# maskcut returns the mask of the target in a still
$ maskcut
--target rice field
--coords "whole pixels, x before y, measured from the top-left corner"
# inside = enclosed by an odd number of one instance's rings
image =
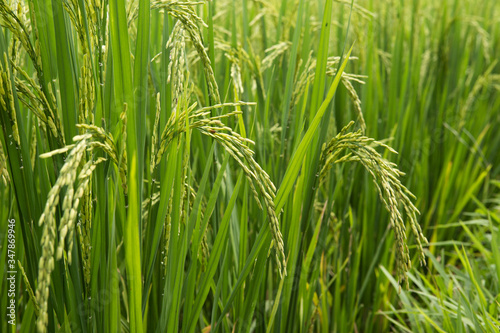
[[[500,332],[500,2],[493,0],[412,0],[408,1],[338,0],[0,0],[0,268],[1,332]]]

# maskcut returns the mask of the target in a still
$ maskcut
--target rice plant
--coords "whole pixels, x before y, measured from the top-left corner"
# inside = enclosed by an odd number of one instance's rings
[[[360,1],[101,0],[0,0],[0,243],[2,271],[0,303],[5,314],[0,325],[2,332],[273,332],[498,331],[500,270],[496,197],[498,193],[500,126],[500,46],[499,5],[493,0],[477,5],[471,0],[389,2]],[[471,222],[465,222],[473,209],[477,209]]]

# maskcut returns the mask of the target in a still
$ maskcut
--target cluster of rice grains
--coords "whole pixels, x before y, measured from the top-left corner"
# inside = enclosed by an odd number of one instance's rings
[[[284,251],[284,246],[275,209],[274,201],[276,189],[268,175],[254,159],[253,152],[248,146],[248,144],[254,144],[253,141],[243,137],[222,123],[220,119],[238,115],[242,113],[238,110],[218,116],[210,116],[212,110],[227,107],[238,107],[246,105],[254,105],[255,103],[236,102],[238,103],[229,103],[219,104],[209,107],[205,107],[195,111],[196,104],[191,105],[179,114],[172,114],[161,136],[158,153],[155,157],[157,165],[173,138],[183,132],[186,128],[175,125],[178,123],[185,123],[187,117],[190,122],[190,129],[196,128],[203,134],[213,138],[230,154],[244,171],[257,203],[262,210],[259,193],[263,198],[271,229],[273,236],[273,240],[277,247],[276,259],[280,274],[286,273],[286,263]]]
[[[126,162],[119,163],[118,153],[113,142],[104,130],[95,126],[80,124],[80,128],[87,130],[87,133],[72,138],[76,143],[54,151],[40,155],[41,158],[49,158],[58,154],[66,154],[65,162],[60,171],[58,179],[51,189],[43,213],[40,218],[39,225],[43,226],[42,247],[42,254],[39,265],[38,285],[36,295],[36,299],[41,311],[37,323],[39,331],[44,331],[47,324],[47,304],[50,281],[50,274],[54,267],[54,248],[56,241],[56,225],[55,212],[60,200],[61,193],[64,193],[62,204],[63,215],[58,224],[59,240],[55,255],[56,259],[61,259],[66,254],[69,265],[72,261],[73,234],[75,229],[75,222],[79,216],[80,221],[77,226],[81,247],[85,282],[88,286],[90,282],[90,243],[91,209],[92,202],[90,185],[92,174],[98,164],[107,159],[101,157],[85,162],[87,152],[96,151],[100,149],[104,152],[119,166],[119,174],[123,183],[126,179]],[[79,184],[75,191],[75,183]]]
[[[53,93],[51,85],[47,85],[44,79],[38,33],[35,16],[32,16],[28,22],[21,2],[17,2],[17,15],[3,0],[0,4],[0,24],[8,29],[13,34],[13,38],[11,50],[16,51],[15,45],[17,41],[20,49],[29,56],[34,67],[38,82],[27,75],[25,71],[20,68],[15,61],[8,61],[5,58],[5,64],[10,63],[17,72],[26,80],[27,84],[16,76],[15,79],[16,89],[19,93],[20,99],[43,123],[48,125],[51,133],[60,145],[64,145],[64,139],[59,117],[57,117],[54,111],[56,108],[56,99]],[[33,46],[30,38],[30,33],[35,35]],[[1,70],[6,73],[7,71]],[[7,57],[6,55],[1,57]]]
[[[8,171],[6,158],[2,143],[0,141],[0,178],[3,182],[6,187],[10,181],[10,177]]]
[[[174,99],[172,107],[173,112],[160,138],[158,152],[152,156],[151,172],[155,169],[173,138],[187,129],[184,125],[188,120],[190,129],[196,128],[200,130],[202,134],[212,137],[230,154],[243,169],[258,205],[263,209],[260,203],[259,194],[263,197],[273,236],[273,241],[277,248],[276,259],[280,274],[286,273],[286,263],[284,251],[284,246],[277,216],[275,212],[274,201],[276,189],[274,185],[267,174],[253,158],[253,152],[248,146],[252,141],[243,137],[222,123],[219,119],[241,114],[238,107],[255,104],[241,102],[220,104],[220,100],[218,88],[208,55],[201,41],[201,35],[197,24],[205,24],[188,5],[182,3],[157,1],[152,4],[153,8],[162,8],[174,17],[179,19],[174,27],[166,46],[170,51],[170,56],[172,60],[169,65],[168,80],[173,86],[172,90],[178,98]],[[188,79],[189,75],[185,61],[185,35],[186,33],[194,46],[203,65],[212,106],[195,111],[196,104],[189,105],[187,93],[191,87]],[[170,227],[169,213],[167,216],[165,226],[165,255],[163,263],[167,262]],[[213,110],[227,107],[237,107],[237,111],[227,113],[220,116],[211,116]],[[233,60],[232,75],[237,78],[237,61],[228,54],[228,59]],[[159,109],[157,109],[153,133],[157,132]],[[242,85],[235,84],[240,92],[243,90]],[[157,141],[156,134],[153,135],[153,144]],[[186,198],[184,191],[182,203],[185,204]],[[168,208],[168,213],[172,209],[170,200]],[[188,163],[185,155],[183,164]],[[185,179],[185,175],[181,175],[181,179]],[[190,6],[197,3],[189,3]],[[155,152],[155,146],[151,151]]]
[[[384,205],[390,215],[390,226],[394,229],[396,245],[397,273],[400,284],[404,282],[408,289],[408,280],[406,274],[411,269],[411,262],[406,241],[406,229],[403,214],[405,214],[410,223],[411,229],[416,239],[421,264],[425,265],[425,257],[422,245],[427,245],[427,240],[423,234],[417,219],[418,210],[411,201],[414,196],[401,182],[399,178],[404,175],[395,164],[384,159],[381,154],[376,151],[374,147],[383,147],[391,152],[396,153],[392,148],[371,138],[364,136],[362,129],[354,132],[349,131],[355,123],[350,121],[331,141],[324,145],[322,152],[320,164],[321,168],[320,179],[324,178],[334,164],[345,162],[360,162],[371,175]]]
[[[258,188],[260,193],[263,197],[267,212],[274,242],[277,247],[276,259],[279,271],[281,275],[286,274],[286,260],[284,252],[284,246],[281,233],[279,227],[279,223],[274,204],[276,189],[268,175],[254,159],[252,150],[246,144],[255,144],[250,140],[242,136],[223,124],[219,119],[223,117],[227,117],[232,115],[241,114],[241,111],[233,111],[222,116],[195,120],[192,124],[192,128],[197,128],[204,134],[213,138],[224,147],[227,152],[233,157],[244,171],[256,200],[260,208],[262,209],[256,187]],[[193,115],[196,117],[209,113],[210,109],[222,106],[218,105],[211,108],[204,108]],[[246,103],[233,103],[232,106],[238,106]]]
[[[21,142],[20,140],[17,119],[16,110],[14,104],[14,98],[11,81],[10,72],[7,67],[4,70],[4,66],[0,60],[0,111],[8,115],[12,133],[11,135],[9,144],[12,144],[12,137],[14,140],[16,145],[20,146]],[[7,64],[7,58],[4,53],[4,60]]]
[[[64,213],[59,223],[59,230],[60,234],[59,245],[57,249],[57,258],[61,257],[64,244],[68,232],[71,237],[68,237],[68,249],[70,250],[72,246],[72,236],[74,229],[74,222],[77,217],[77,211],[79,199],[78,192],[75,196],[74,186],[77,176],[77,171],[87,147],[87,140],[90,135],[86,135],[70,152],[66,158],[66,161],[60,171],[60,175],[51,189],[43,212],[39,220],[39,225],[43,226],[43,232],[41,240],[42,253],[39,263],[38,283],[36,291],[36,299],[40,307],[40,313],[37,320],[37,327],[39,332],[45,332],[48,321],[48,306],[49,290],[51,278],[50,275],[54,268],[54,249],[56,241],[56,229],[57,227],[55,217],[56,209],[59,203],[61,193],[65,188],[66,192],[64,197],[62,206]],[[66,152],[71,147],[67,147],[48,154],[41,157],[49,157],[54,154]],[[68,262],[71,262],[71,251],[68,251]],[[85,169],[78,178],[87,174]]]

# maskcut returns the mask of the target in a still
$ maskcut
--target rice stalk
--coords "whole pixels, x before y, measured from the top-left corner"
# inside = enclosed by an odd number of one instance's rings
[[[0,24],[11,31],[16,37],[20,42],[26,52],[31,59],[39,78],[43,78],[43,72],[41,68],[41,59],[40,55],[38,42],[38,38],[35,39],[35,46],[33,46],[30,40],[29,34],[25,24],[21,20],[5,2],[6,1],[0,1]],[[33,21],[31,25],[36,26]],[[20,2],[17,6],[21,6]]]
[[[417,220],[418,211],[410,199],[415,197],[401,182],[399,178],[404,175],[395,164],[384,159],[374,148],[383,147],[391,152],[396,153],[393,149],[383,143],[364,136],[362,131],[348,132],[355,122],[351,122],[346,126],[327,144],[323,147],[320,163],[321,168],[320,179],[324,178],[334,164],[344,162],[360,162],[372,176],[380,197],[385,207],[390,214],[390,226],[395,230],[397,278],[400,284],[404,282],[408,289],[408,279],[406,273],[411,269],[411,262],[408,249],[405,223],[403,219],[404,212],[417,242],[417,247],[421,265],[425,265],[425,258],[423,246],[428,243]]]
[[[47,158],[57,154],[69,152],[65,163],[61,169],[59,177],[49,193],[48,199],[43,213],[38,224],[43,225],[42,252],[39,265],[39,279],[36,298],[41,307],[41,312],[37,322],[38,331],[44,332],[48,321],[47,310],[48,289],[50,285],[50,275],[54,266],[55,221],[54,216],[62,188],[66,188],[66,193],[63,199],[62,206],[64,212],[59,224],[59,242],[56,254],[56,259],[60,259],[63,253],[65,241],[68,238],[68,246],[66,250],[68,257],[68,262],[71,263],[71,251],[73,244],[73,235],[78,208],[82,199],[84,206],[84,227],[78,226],[78,232],[80,236],[83,255],[84,274],[86,284],[90,284],[90,212],[89,191],[88,187],[90,183],[92,173],[98,164],[106,159],[100,158],[95,161],[89,161],[82,167],[78,177],[76,176],[78,168],[84,156],[84,152],[89,149],[100,148],[118,165],[118,153],[110,136],[101,128],[92,125],[80,124],[79,128],[87,130],[88,133],[74,137],[75,144],[40,155],[41,158]],[[120,174],[124,183],[123,176],[126,180],[126,169],[123,165],[122,159]],[[74,191],[74,184],[77,179],[80,185]]]
[[[7,158],[4,151],[2,144],[0,140],[0,177],[2,180],[5,186],[7,186],[10,182],[10,178],[7,165]]]
[[[101,148],[115,163],[119,169],[119,175],[125,192],[126,194],[127,161],[124,147],[119,151],[110,133],[106,132],[103,128],[94,125],[84,124],[78,124],[76,127],[83,131],[84,130],[91,135],[92,140],[89,140],[88,145],[92,148]],[[123,124],[122,131],[122,135],[119,139],[122,146],[125,141],[124,132],[127,124]],[[125,122],[124,113],[121,114],[122,121]],[[124,156],[120,157],[120,152],[123,152]]]
[[[13,144],[11,139],[13,138],[17,146],[21,144],[20,140],[17,120],[16,109],[14,103],[14,93],[13,95],[10,73],[9,69],[4,69],[2,64],[0,61],[0,111],[7,113],[11,123],[12,127],[12,136],[9,144]],[[4,56],[5,64],[7,64],[7,56],[5,53]]]
[[[56,259],[58,260],[62,257],[66,236],[69,242],[67,250],[68,257],[68,261],[71,265],[71,253],[73,242],[74,223],[77,217],[77,210],[80,205],[80,201],[83,197],[89,185],[92,173],[100,162],[106,161],[104,158],[99,158],[95,161],[88,161],[82,168],[77,178],[79,182],[78,188],[74,192],[71,183],[66,191],[63,203],[64,214],[60,222],[59,231],[59,244],[56,253]]]
[[[336,2],[341,3],[349,7],[352,5],[353,12],[355,12],[365,19],[370,20],[377,18],[378,15],[375,13],[370,11],[357,3],[352,3],[351,1],[345,0],[335,0]]]
[[[239,64],[239,60],[233,57],[231,60],[232,63],[231,68],[230,74],[233,81],[236,96],[240,96],[243,94],[244,90],[242,82],[241,73],[241,68]]]
[[[271,67],[275,60],[289,50],[292,45],[292,43],[288,41],[284,41],[286,42],[281,42],[272,46],[265,50],[265,51],[267,55],[262,61],[261,68],[262,72]]]
[[[31,138],[30,151],[30,156],[31,166],[33,170],[35,165],[37,154],[37,133],[38,125],[37,127],[38,122],[36,116],[33,115],[32,118]]]
[[[158,92],[156,102],[156,109],[154,125],[153,124],[151,139],[151,151],[150,156],[151,154],[150,169],[150,173],[153,174],[155,165],[154,161],[155,161],[154,157],[156,153],[156,148],[158,143],[158,139],[159,125],[161,109],[160,99],[160,95]]]
[[[76,179],[77,169],[82,159],[87,148],[87,140],[92,136],[88,133],[71,149],[61,170],[58,179],[51,189],[43,212],[39,219],[39,223],[43,228],[41,240],[42,253],[39,261],[38,272],[38,281],[36,293],[36,299],[40,307],[40,313],[37,319],[37,330],[40,332],[46,332],[46,327],[48,323],[48,306],[49,290],[51,278],[50,275],[54,268],[54,244],[56,240],[56,222],[55,218],[56,208],[59,203],[60,198],[60,194],[63,188],[69,187],[67,197],[72,199],[72,186]],[[65,212],[70,211],[72,207],[70,201],[63,198],[63,204]],[[41,157],[49,157],[60,152],[65,152],[69,149],[64,149],[54,152],[41,155]],[[65,213],[66,219],[71,217]]]
[[[197,15],[192,6],[200,4],[202,2],[181,2],[158,0],[151,2],[151,9],[162,9],[180,22],[196,50],[201,61],[207,83],[209,93],[209,97],[211,100],[210,104],[219,104],[220,102],[218,87],[212,67],[210,59],[203,44],[201,31],[200,30],[199,25],[206,25],[201,18]],[[129,22],[135,19],[139,13],[135,9],[134,12],[128,15],[130,16]],[[177,33],[172,33],[173,38],[177,38],[176,35],[181,31],[174,29]],[[171,59],[177,59],[172,54]],[[183,38],[182,34],[179,38]]]
[[[187,111],[180,112],[178,120],[175,114],[173,113],[167,122],[160,139],[158,151],[154,157],[155,162],[153,167],[157,167],[170,142],[178,135],[184,132],[185,128],[179,128],[176,126],[176,122],[183,123],[186,119],[186,115],[191,120],[200,117],[210,116],[212,110],[228,107],[233,107],[255,105],[255,103],[245,102],[239,102],[218,104],[211,106],[201,108],[196,111],[193,111],[197,104],[193,104]],[[232,116],[232,113],[212,117],[209,119],[216,120]],[[193,124],[189,125],[192,129]]]
[[[9,52],[11,61],[18,65],[24,65],[24,58],[26,54],[21,43],[16,35],[12,35],[12,38],[9,47],[10,51]],[[30,21],[26,18],[29,13],[27,10],[27,6],[22,6],[20,0],[17,4],[17,16],[21,22],[25,22],[25,27],[29,36],[30,33]],[[11,8],[14,7],[14,4],[8,4]]]
[[[165,225],[162,239],[163,243],[162,259],[161,263],[162,267],[162,273],[164,279],[167,274],[167,262],[169,254],[169,250],[171,231],[171,215],[173,207],[173,199],[172,201],[174,190],[173,192],[173,187],[169,194],[169,197],[167,205],[167,211],[164,224]]]
[[[142,204],[142,220],[145,221],[147,220],[150,210],[157,204],[159,203],[160,199],[160,192],[156,192],[152,194],[150,198],[145,198]]]
[[[127,154],[126,150],[127,128],[127,104],[125,103],[122,113],[120,114],[121,128],[121,145],[119,145],[119,149],[118,154],[119,158],[115,163],[119,166],[121,182],[122,182],[122,187],[124,191],[125,197],[128,192],[127,177]]]
[[[90,112],[93,110],[95,101],[95,88],[92,71],[92,66],[89,54],[83,54],[83,65],[81,68],[81,75],[79,79],[79,96],[80,100],[79,105],[79,123],[83,124],[87,123],[94,124],[93,117],[93,112]]]
[[[31,24],[33,28],[33,38],[35,41],[34,46],[30,40],[30,31],[17,15],[16,15],[3,0],[0,4],[0,24],[12,32],[13,35],[18,39],[32,61],[37,77],[39,85],[33,83],[33,79],[28,79],[32,86],[38,93],[44,104],[44,111],[47,121],[52,133],[62,147],[64,144],[64,137],[61,130],[60,119],[54,115],[54,111],[56,108],[56,99],[52,91],[51,85],[45,85],[44,78],[44,74],[42,67],[41,55],[39,41],[39,35],[35,19],[35,15],[31,15]],[[24,71],[13,61],[11,63],[15,70],[20,72],[26,78],[28,77]],[[17,11],[22,14],[22,9]],[[22,6],[19,2],[18,6]]]
[[[494,79],[491,74],[497,64],[497,61],[494,61],[482,75],[478,77],[469,93],[465,102],[460,110],[460,122],[459,127],[462,128],[468,120],[472,106],[474,102],[480,93],[483,88],[491,86],[492,80]]]
[[[35,312],[38,316],[39,312],[39,306],[35,298],[34,293],[28,278],[26,275],[24,268],[19,260],[17,262],[23,278],[24,284],[26,285],[26,289],[28,293],[29,297],[29,299],[33,302],[35,310]]]
[[[51,103],[38,84],[20,67],[15,64],[16,63],[11,62],[14,71],[22,76],[26,82],[23,81],[16,76],[15,79],[16,90],[21,101],[25,105],[44,123],[48,125],[53,136],[61,140],[65,140],[62,134],[62,130],[59,117],[56,116],[54,112],[55,98],[53,97]]]
[[[313,56],[311,51],[302,72],[296,77],[290,105],[290,110],[298,103],[305,92],[305,89],[313,83],[315,79],[316,60]],[[366,130],[366,125],[361,106],[361,101],[351,82],[352,81],[362,84],[366,83],[362,80],[368,77],[366,76],[347,73],[342,73],[341,81],[347,90],[348,94],[356,112],[360,128],[364,131]],[[338,62],[340,61],[340,57],[329,57],[327,61],[327,69],[326,74],[329,76],[333,76],[336,74]],[[358,57],[350,57],[350,60],[356,60]],[[299,68],[302,66],[299,63]]]
[[[170,37],[166,44],[165,49],[171,48],[170,53],[172,61],[169,63],[168,70],[167,82],[172,84],[173,95],[176,96],[172,102],[172,110],[176,110],[178,99],[182,94],[182,89],[184,81],[184,74],[186,66],[185,61],[185,46],[184,29],[181,23],[176,23],[173,29]]]
[[[241,111],[235,111],[222,115],[203,119],[202,117],[210,116],[212,110],[229,106],[238,107],[244,105],[251,105],[255,103],[235,102],[237,103],[226,103],[202,108],[196,111],[192,111],[196,105],[195,103],[189,108],[181,113],[177,116],[172,114],[163,132],[157,156],[155,158],[157,166],[172,139],[183,132],[185,128],[179,128],[175,126],[175,122],[183,123],[187,116],[190,121],[190,129],[196,128],[203,134],[213,138],[224,147],[227,152],[235,159],[243,170],[248,180],[257,203],[262,208],[260,203],[259,194],[263,198],[270,224],[274,242],[277,247],[277,262],[280,274],[286,274],[286,267],[283,242],[279,224],[278,218],[275,212],[274,200],[276,189],[268,175],[253,158],[253,152],[246,144],[254,144],[250,139],[246,139],[222,123],[219,119],[241,114]]]
[[[469,23],[474,30],[475,30],[477,34],[476,35],[480,41],[483,48],[483,52],[481,53],[484,57],[487,64],[491,63],[491,58],[490,54],[492,53],[492,46],[490,34],[484,29],[478,21],[478,20],[471,17],[469,17],[464,20]]]
[[[85,190],[82,200],[81,207],[80,220],[77,224],[77,227],[82,255],[82,266],[85,284],[88,291],[90,286],[91,272],[91,264],[90,260],[91,256],[91,239],[92,213],[92,184],[90,183]],[[90,176],[89,181],[92,182],[92,178]]]
[[[98,16],[101,12],[101,1],[91,0],[85,0],[85,16],[88,21],[86,24],[79,5],[78,0],[63,0],[63,6],[68,14],[77,34],[82,50],[82,54],[85,55],[89,54],[89,47],[97,48],[98,44],[98,31],[99,21]],[[88,40],[85,26],[89,27],[89,35],[90,40]]]
[[[215,49],[224,51],[224,55],[231,63],[231,76],[233,77],[233,81],[238,85],[238,89],[241,93],[243,89],[243,84],[241,78],[242,68],[251,73],[254,77],[255,81],[259,83],[261,87],[264,87],[264,80],[262,74],[264,71],[261,67],[262,61],[254,54],[251,44],[248,44],[250,54],[254,55],[252,58],[239,41],[235,47],[229,43],[219,38],[215,38],[214,42],[215,44]],[[264,99],[267,92],[263,91]]]
[[[192,127],[199,129],[201,133],[214,139],[225,148],[225,149],[235,160],[243,170],[250,184],[253,185],[252,191],[257,202],[260,202],[259,194],[263,199],[268,217],[271,230],[273,237],[273,241],[277,248],[276,255],[276,259],[279,271],[281,276],[286,275],[286,258],[284,252],[284,246],[277,215],[276,216],[274,202],[276,189],[268,175],[253,158],[253,151],[247,145],[248,143],[253,144],[253,141],[242,137],[217,119],[204,119],[196,120],[192,123]],[[241,114],[240,110],[229,114]],[[256,188],[261,192],[257,192]]]
[[[342,82],[343,84],[346,88],[349,96],[354,106],[354,108],[357,114],[359,124],[361,129],[363,133],[366,131],[366,124],[364,119],[362,110],[361,105],[361,101],[357,93],[349,79],[345,78],[347,77],[346,75],[342,75]]]
[[[182,163],[182,167],[180,171],[181,190],[180,199],[181,197],[180,218],[180,223],[178,223],[178,233],[180,233],[181,225],[185,225],[188,218],[187,215],[187,208],[189,205],[189,186],[186,186],[187,182],[188,172],[189,167],[190,147],[190,136],[189,119],[185,119],[185,121],[178,123],[179,128],[185,128],[185,147],[183,150]],[[190,93],[190,89],[184,89],[178,106],[184,109],[187,107]],[[186,81],[190,80],[188,75],[188,77],[186,77]],[[183,86],[187,86],[186,82]]]

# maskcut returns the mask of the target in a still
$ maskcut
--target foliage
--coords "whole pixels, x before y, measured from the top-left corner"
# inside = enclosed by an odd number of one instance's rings
[[[7,266],[8,220],[15,219],[16,251],[17,328],[1,321],[1,332],[117,332],[183,332],[430,331],[498,331],[500,271],[498,233],[498,196],[500,132],[500,67],[495,56],[500,54],[499,4],[495,1],[450,0],[442,1],[295,1],[37,0],[0,0],[0,221],[1,307],[7,309]],[[427,256],[428,268],[418,269],[418,262],[425,263]]]

